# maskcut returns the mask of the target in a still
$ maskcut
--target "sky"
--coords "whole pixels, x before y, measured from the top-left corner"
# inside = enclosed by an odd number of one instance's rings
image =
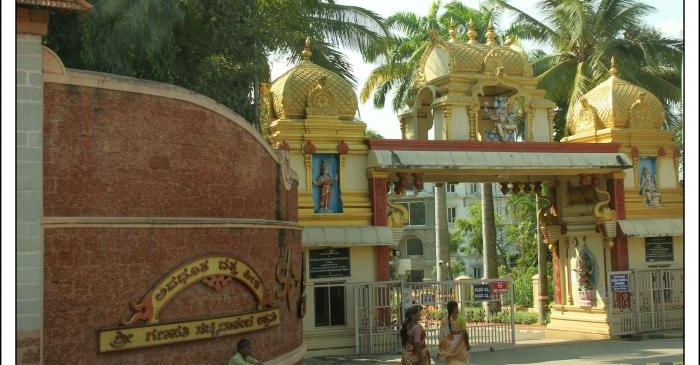
[[[651,0],[644,1],[658,10],[646,18],[647,23],[657,28],[665,34],[679,38],[683,36],[683,0],[677,0],[658,1]],[[371,104],[371,100],[363,104],[359,103],[359,119],[366,123],[369,129],[373,129],[386,138],[401,139],[398,119],[390,106],[392,98],[388,96],[386,106],[383,110],[376,110]],[[410,0],[394,1],[362,0],[336,0],[340,4],[358,6],[375,12],[385,18],[399,11],[416,13],[421,16],[426,15],[432,3],[430,0]],[[358,81],[356,92],[359,96],[359,90],[368,77],[375,65],[365,63],[359,54],[351,51],[349,58]],[[510,4],[531,14],[536,14],[535,9],[536,0],[511,0]],[[292,66],[278,60],[272,63],[272,80],[285,72]],[[476,9],[479,5],[479,0],[462,0],[462,4]],[[501,30],[506,29],[509,22],[507,15],[502,18]],[[450,2],[443,0],[443,4]],[[500,29],[495,29],[498,34]],[[693,14],[697,14],[696,10]]]

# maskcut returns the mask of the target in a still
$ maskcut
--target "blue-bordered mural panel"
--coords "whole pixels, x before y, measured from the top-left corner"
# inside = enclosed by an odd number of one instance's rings
[[[319,213],[342,213],[342,204],[340,188],[339,163],[339,154],[313,154],[312,159],[312,173],[314,212]]]
[[[639,180],[640,194],[647,206],[657,206],[661,204],[661,195],[657,187],[657,180],[656,182],[657,173],[656,168],[657,164],[656,157],[641,157],[639,160]]]

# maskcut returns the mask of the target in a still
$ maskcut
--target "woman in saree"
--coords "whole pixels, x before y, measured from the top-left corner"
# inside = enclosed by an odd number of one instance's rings
[[[421,318],[421,313],[422,307],[415,305],[406,310],[405,317],[400,333],[403,349],[403,353],[401,365],[431,365],[431,360],[430,355],[426,345],[426,333],[422,326],[418,323]]]
[[[438,350],[439,356],[445,358],[448,365],[465,365],[469,363],[469,353],[470,347],[466,325],[466,321],[462,321],[458,320],[458,303],[450,300],[447,304],[447,314],[441,322],[440,329]]]

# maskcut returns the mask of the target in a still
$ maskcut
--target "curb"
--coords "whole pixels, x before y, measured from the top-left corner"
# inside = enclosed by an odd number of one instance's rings
[[[632,341],[638,341],[656,339],[684,339],[684,333],[677,333],[658,333],[640,334],[632,335],[620,338],[623,340]],[[666,365],[665,363],[660,365]],[[651,364],[656,364],[655,362]]]
[[[683,364],[682,360],[681,362],[655,362],[651,363],[639,364],[637,365],[683,365]],[[627,363],[622,363],[618,364],[615,365],[635,365],[637,364]]]

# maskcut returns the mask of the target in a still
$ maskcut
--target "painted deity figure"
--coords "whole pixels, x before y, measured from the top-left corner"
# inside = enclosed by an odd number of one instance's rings
[[[336,183],[338,178],[337,175],[333,176],[330,175],[329,169],[327,161],[324,158],[321,162],[320,167],[321,172],[319,176],[313,182],[314,185],[319,186],[320,190],[320,202],[319,200],[320,211],[329,211],[329,205],[331,197],[332,191],[332,186]]]
[[[649,170],[646,166],[642,169],[642,173],[640,177],[640,194],[644,199],[646,205],[650,206],[654,206],[660,203],[660,194],[657,189],[654,179]]]
[[[579,285],[579,291],[591,290],[593,286],[592,278],[593,270],[592,264],[589,257],[585,253],[581,253],[579,257],[576,262],[576,266],[573,270],[577,273],[577,277]]]
[[[507,141],[508,139],[507,132],[516,133],[517,126],[514,121],[515,115],[512,109],[509,114],[508,107],[508,98],[504,96],[496,96],[493,100],[493,111],[490,110],[487,102],[484,102],[484,111],[490,120],[494,121],[495,127],[501,141]]]

